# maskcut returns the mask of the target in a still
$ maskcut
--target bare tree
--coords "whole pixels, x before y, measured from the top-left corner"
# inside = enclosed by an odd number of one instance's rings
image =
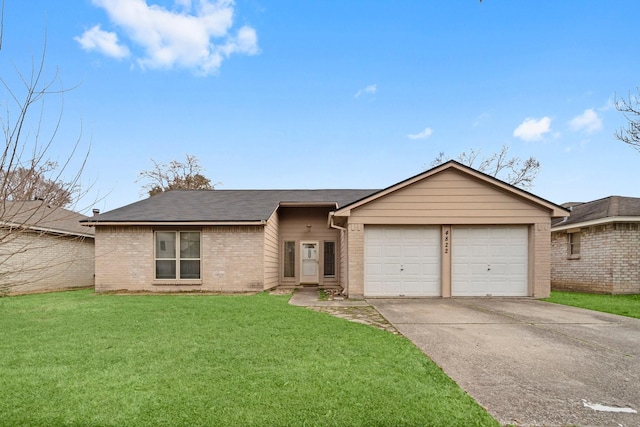
[[[616,97],[615,108],[623,114],[628,123],[627,126],[622,128],[615,133],[615,137],[619,140],[629,145],[640,152],[640,86],[637,89],[637,94],[633,95],[630,92],[627,99],[622,98],[618,99]]]
[[[184,162],[174,160],[167,163],[159,163],[152,159],[153,167],[151,170],[147,170],[140,172],[137,182],[145,179],[149,182],[142,187],[150,197],[165,191],[180,189],[187,189],[210,190],[220,183],[211,184],[211,180],[202,175],[203,171],[197,156],[186,154]]]
[[[67,183],[56,181],[46,178],[47,174],[56,170],[58,166],[57,162],[47,161],[41,164],[33,164],[28,167],[17,167],[4,173],[0,177],[0,186],[5,189],[5,196],[6,200],[15,201],[38,200],[45,200],[51,205],[63,207],[71,204],[74,200],[72,196],[72,192],[73,188]]]
[[[504,145],[500,151],[479,159],[481,150],[471,149],[467,152],[460,153],[456,159],[460,163],[502,180],[512,185],[525,189],[531,188],[534,180],[540,169],[541,165],[533,156],[523,161],[518,157],[508,157],[509,146]],[[434,167],[446,162],[451,159],[443,152],[440,153],[429,166]]]
[[[29,72],[23,73],[16,66],[17,84],[11,84],[6,75],[0,78],[0,102],[4,110],[0,117],[0,126],[6,143],[0,153],[0,295],[16,287],[69,268],[62,259],[50,258],[47,264],[42,262],[41,255],[45,249],[56,251],[54,242],[84,241],[83,233],[62,233],[57,225],[68,220],[67,216],[75,213],[58,207],[71,205],[76,207],[89,188],[80,188],[80,178],[89,153],[80,158],[80,166],[75,166],[82,131],[65,155],[56,142],[63,116],[64,94],[70,90],[63,87],[56,69],[51,78],[46,77],[45,68],[46,36],[41,58],[32,60]],[[60,99],[60,111],[53,123],[48,122],[45,100]],[[82,261],[93,264],[92,255]],[[65,159],[61,163],[54,159],[61,157]],[[77,217],[70,222],[77,223]],[[70,262],[80,262],[78,258]]]

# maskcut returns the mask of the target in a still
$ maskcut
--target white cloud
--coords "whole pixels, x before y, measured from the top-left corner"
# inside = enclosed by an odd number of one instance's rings
[[[514,130],[513,135],[526,141],[532,141],[541,140],[544,134],[550,131],[551,118],[545,116],[541,119],[527,118]]]
[[[377,84],[371,84],[362,89],[358,90],[354,97],[358,98],[363,94],[367,93],[368,94],[375,94],[377,91]]]
[[[584,131],[589,134],[602,129],[602,119],[598,115],[593,109],[586,109],[584,113],[580,115],[573,118],[569,123],[570,128],[574,131]]]
[[[143,68],[157,69],[179,67],[195,70],[199,74],[207,75],[216,72],[225,58],[237,53],[252,55],[259,52],[256,31],[248,26],[242,26],[234,35],[231,31],[233,22],[234,0],[175,0],[176,10],[170,10],[158,5],[149,5],[146,0],[93,0],[94,5],[105,10],[111,21],[121,34],[128,39],[130,45],[140,52],[137,59],[139,66]]]
[[[407,135],[408,138],[413,140],[424,139],[425,139],[431,136],[433,132],[431,128],[427,127],[423,131],[416,134],[411,134]]]
[[[97,51],[108,56],[119,59],[129,56],[129,49],[125,46],[119,45],[117,33],[107,32],[100,29],[100,25],[96,25],[83,33],[81,37],[76,37],[74,38],[81,46],[84,50],[91,51]]]

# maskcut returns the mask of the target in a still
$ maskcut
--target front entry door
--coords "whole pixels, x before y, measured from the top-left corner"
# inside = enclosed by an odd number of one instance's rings
[[[319,282],[318,250],[319,242],[301,242],[301,271],[300,284],[318,284]]]

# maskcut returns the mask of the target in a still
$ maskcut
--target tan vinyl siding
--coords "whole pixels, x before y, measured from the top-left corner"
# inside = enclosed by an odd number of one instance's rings
[[[549,218],[549,212],[528,201],[487,184],[455,170],[446,170],[387,195],[353,210],[349,221],[370,224],[523,224],[539,222]]]
[[[271,289],[279,284],[279,264],[280,260],[279,253],[279,217],[278,212],[275,212],[268,221],[264,229],[264,289]]]
[[[283,266],[280,264],[280,279],[282,284],[299,285],[300,241],[315,241],[319,242],[319,266],[320,270],[319,279],[319,286],[337,286],[340,280],[340,268],[336,272],[336,277],[324,277],[322,270],[324,261],[323,241],[336,241],[337,259],[340,259],[341,253],[338,243],[340,238],[339,230],[328,227],[328,214],[331,209],[328,207],[281,207],[279,210],[280,255],[282,256],[283,246],[283,242],[288,241],[294,241],[296,244],[296,265],[295,267],[296,277],[292,278],[287,278],[283,277]],[[279,263],[282,264],[282,257]]]

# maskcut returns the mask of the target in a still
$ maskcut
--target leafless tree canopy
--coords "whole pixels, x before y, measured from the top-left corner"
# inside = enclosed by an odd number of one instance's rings
[[[17,167],[3,172],[0,178],[0,188],[4,188],[5,199],[11,201],[43,200],[52,205],[63,207],[71,204],[74,200],[72,196],[72,186],[67,183],[54,181],[46,178],[47,174],[54,172],[58,166],[57,162],[49,161],[40,164],[33,164],[28,167]]]
[[[51,78],[45,77],[46,40],[42,56],[32,60],[30,71],[24,73],[15,66],[16,83],[6,75],[0,76],[0,126],[6,145],[0,150],[0,296],[16,285],[23,285],[26,277],[34,278],[35,270],[52,274],[53,264],[43,265],[40,255],[44,248],[51,248],[51,239],[82,240],[77,233],[50,233],[56,226],[51,224],[53,212],[59,212],[58,207],[77,205],[88,189],[80,187],[80,179],[88,154],[81,158],[80,166],[74,166],[82,132],[76,141],[58,143],[58,135],[63,115],[64,95],[68,90],[62,87],[56,70]],[[49,104],[44,102],[51,99],[60,101],[59,114],[52,124],[47,121]],[[2,24],[0,14],[0,35]],[[64,158],[61,162],[53,159]]]
[[[207,178],[203,175],[203,170],[197,157],[192,155],[187,154],[184,162],[174,160],[168,163],[160,163],[151,159],[154,168],[140,172],[139,177],[137,181],[148,181],[143,187],[150,197],[168,190],[185,189],[207,190],[214,189],[216,184],[211,184],[211,180]]]
[[[636,89],[637,93],[633,96],[630,92],[627,99],[622,98],[616,99],[615,104],[616,109],[622,113],[628,122],[627,127],[623,127],[615,133],[616,138],[621,141],[640,151],[640,87]]]
[[[523,161],[518,157],[508,157],[509,146],[504,145],[500,151],[485,157],[480,157],[481,151],[474,149],[460,153],[456,159],[460,163],[497,178],[512,185],[525,189],[530,189],[540,169],[540,163],[533,156]],[[434,167],[446,162],[451,159],[442,151],[429,166]]]

